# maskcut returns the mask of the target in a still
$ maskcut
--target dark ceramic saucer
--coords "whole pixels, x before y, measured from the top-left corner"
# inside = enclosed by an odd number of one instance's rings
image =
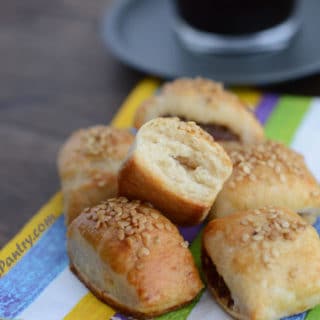
[[[144,72],[166,78],[171,78],[185,76],[201,76],[210,78],[230,84],[269,84],[294,79],[320,71],[320,43],[319,39],[320,27],[320,21],[318,17],[320,10],[320,0],[302,0],[302,16],[303,20],[301,28],[289,46],[285,50],[272,52],[247,55],[232,55],[226,56],[210,54],[201,54],[193,53],[184,48],[178,40],[173,27],[175,21],[173,8],[170,0],[118,0],[105,17],[103,21],[102,32],[103,40],[116,56],[125,63]]]

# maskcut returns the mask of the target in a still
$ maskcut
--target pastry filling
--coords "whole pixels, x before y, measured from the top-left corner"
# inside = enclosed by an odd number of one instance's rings
[[[233,299],[232,299],[230,291],[221,275],[218,273],[216,268],[211,259],[207,254],[207,253],[203,251],[202,256],[202,262],[203,268],[205,271],[206,276],[208,284],[208,285],[215,293],[218,297],[220,302],[224,305],[229,309],[236,311],[236,308]]]
[[[240,141],[240,139],[238,135],[233,132],[227,127],[222,125],[214,124],[205,124],[200,122],[196,122],[198,126],[199,126],[208,133],[216,140],[221,141]],[[183,117],[178,117],[180,120],[185,121],[190,121],[190,119],[187,119]],[[168,115],[163,115],[163,117],[175,117],[171,115],[166,114]]]

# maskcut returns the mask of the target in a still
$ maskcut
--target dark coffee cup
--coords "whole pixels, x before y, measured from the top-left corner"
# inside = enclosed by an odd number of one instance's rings
[[[179,36],[188,47],[198,47],[199,51],[206,48],[210,51],[223,52],[244,52],[270,50],[282,48],[286,46],[298,29],[299,21],[298,14],[299,0],[193,0],[175,0],[175,4],[178,22],[176,26],[176,30]]]

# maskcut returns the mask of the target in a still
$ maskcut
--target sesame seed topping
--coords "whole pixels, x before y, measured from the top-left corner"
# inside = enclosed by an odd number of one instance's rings
[[[99,187],[104,187],[106,184],[106,182],[102,180],[100,180],[100,182],[99,180],[97,184],[98,186]]]
[[[169,231],[173,230],[172,229],[172,226],[168,223],[165,224],[165,229]]]
[[[188,248],[189,244],[189,242],[188,241],[184,241],[180,243],[182,247],[187,248]]]
[[[150,250],[148,248],[144,247],[143,247],[141,248],[140,248],[138,253],[138,257],[141,258],[145,256],[148,256],[150,254]]]
[[[164,228],[164,224],[160,222],[158,223],[156,223],[156,227],[161,230],[165,229]]]
[[[252,236],[252,239],[255,241],[260,241],[264,239],[264,236],[261,234],[256,234]]]
[[[240,221],[240,224],[245,226],[248,225],[249,221],[248,223],[248,220],[244,219]]]
[[[151,217],[154,219],[158,219],[159,217],[159,215],[157,213],[151,212]]]
[[[125,239],[125,234],[123,230],[121,228],[118,232],[118,239],[121,241]]]
[[[284,228],[289,228],[290,225],[288,221],[284,220],[282,221],[281,222],[281,226]]]
[[[249,234],[245,233],[242,235],[242,240],[243,242],[247,242],[250,238]]]
[[[225,146],[233,163],[233,172],[228,184],[231,189],[236,189],[238,183],[242,182],[245,176],[249,176],[249,181],[255,182],[256,181],[265,179],[269,171],[272,170],[279,179],[280,183],[286,183],[288,174],[292,174],[300,178],[304,176],[308,172],[303,159],[299,154],[283,145],[272,140],[257,144],[249,145],[245,147],[241,146]],[[261,170],[261,166],[266,170]]]

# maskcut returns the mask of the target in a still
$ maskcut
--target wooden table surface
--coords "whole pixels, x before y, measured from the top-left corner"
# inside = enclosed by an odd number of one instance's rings
[[[26,1],[11,0],[1,3],[0,18],[0,201],[1,205],[0,224],[0,248],[4,245],[23,225],[59,188],[55,162],[58,148],[73,130],[99,123],[106,123],[110,121],[123,100],[132,88],[144,75],[121,64],[105,49],[99,35],[99,25],[101,17],[112,1],[106,0],[30,0]],[[269,91],[311,95],[320,95],[320,74],[300,80],[271,87],[262,88]]]

